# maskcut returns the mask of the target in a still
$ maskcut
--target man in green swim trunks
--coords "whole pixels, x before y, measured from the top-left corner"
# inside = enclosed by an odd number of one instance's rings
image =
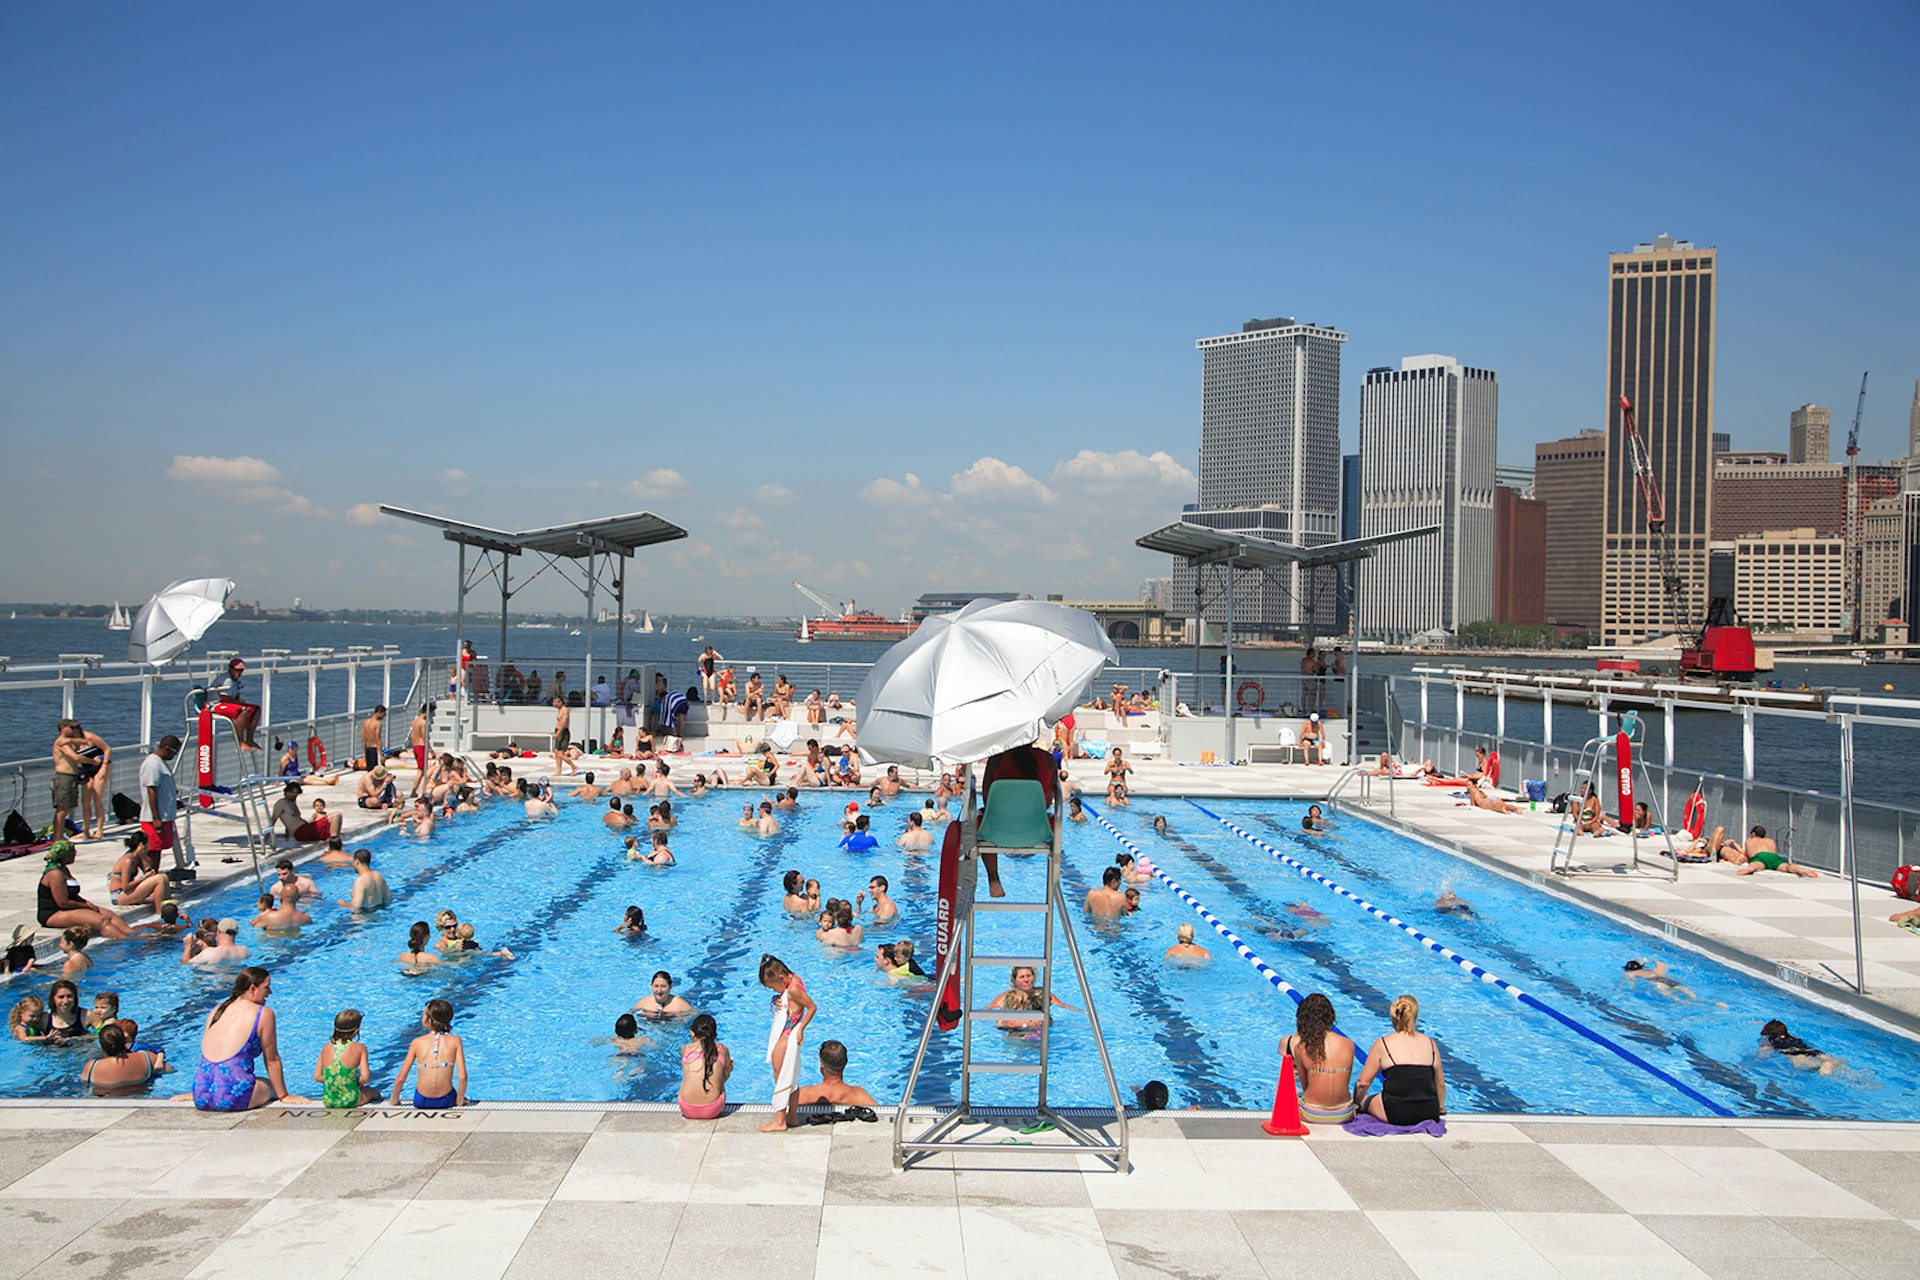
[[[1723,841],[1721,857],[1744,864],[1737,874],[1744,876],[1753,874],[1761,870],[1781,871],[1806,878],[1818,878],[1818,872],[1789,862],[1779,853],[1776,844],[1768,835],[1764,826],[1756,825],[1750,829],[1748,840],[1739,846]]]

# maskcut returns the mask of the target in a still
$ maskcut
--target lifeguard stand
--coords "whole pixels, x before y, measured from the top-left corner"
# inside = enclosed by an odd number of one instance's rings
[[[1040,782],[1004,777],[994,783],[985,812],[978,807],[975,780],[969,775],[965,807],[955,821],[962,833],[951,877],[943,850],[941,916],[938,926],[948,934],[928,1016],[894,1115],[894,1165],[903,1169],[918,1157],[939,1152],[991,1151],[997,1156],[1023,1157],[1041,1152],[1097,1155],[1124,1173],[1128,1167],[1127,1119],[1061,889],[1062,841],[1059,820],[1047,821]],[[1062,943],[1080,991],[1090,1033],[1112,1101],[1115,1125],[1111,1139],[1087,1131],[1051,1107],[1048,1096],[1052,1004],[1057,949]],[[958,1105],[936,1115],[932,1124],[913,1137],[907,1132],[908,1112],[932,1040],[955,984],[961,1045]],[[970,1088],[975,1074],[1029,1075],[1035,1077],[1036,1097],[1028,1116],[1047,1122],[1064,1141],[1035,1141],[1001,1146],[993,1126],[1008,1117],[1002,1107],[976,1116]],[[1046,861],[1044,893],[1037,900],[976,899],[979,859],[982,852],[1015,857],[1044,854]],[[1035,1011],[990,1010],[976,1003],[975,969],[1027,966],[1038,970],[1041,1008]],[[1040,916],[1041,938],[1031,954],[979,954],[975,948],[977,918],[984,913]],[[1038,1060],[1021,1062],[976,1058],[975,1023],[1032,1021],[1039,1027]],[[972,1136],[959,1131],[974,1120],[985,1121]]]
[[[1549,866],[1554,875],[1572,875],[1614,871],[1622,864],[1614,863],[1588,869],[1574,861],[1575,848],[1581,836],[1576,804],[1585,798],[1580,794],[1591,783],[1597,796],[1601,792],[1597,782],[1603,763],[1611,750],[1614,767],[1610,775],[1616,780],[1616,794],[1630,828],[1621,836],[1630,842],[1630,868],[1638,872],[1642,866],[1642,839],[1661,841],[1667,865],[1651,864],[1677,882],[1680,862],[1650,774],[1635,747],[1643,727],[1636,712],[1623,715],[1620,729],[1614,736],[1589,739],[1583,746],[1573,777],[1575,788],[1567,819],[1557,832]],[[1658,835],[1643,837],[1630,827],[1635,797],[1643,797]],[[1657,847],[1651,856],[1657,860],[1663,852]]]

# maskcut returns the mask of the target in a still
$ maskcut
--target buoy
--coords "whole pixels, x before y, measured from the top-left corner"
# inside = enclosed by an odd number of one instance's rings
[[[1266,1133],[1276,1136],[1308,1136],[1309,1130],[1301,1120],[1296,1089],[1296,1075],[1292,1057],[1290,1053],[1283,1055],[1274,1105],[1270,1119],[1261,1126]]]
[[[1892,692],[1895,686],[1890,682],[1883,684],[1883,691]]]

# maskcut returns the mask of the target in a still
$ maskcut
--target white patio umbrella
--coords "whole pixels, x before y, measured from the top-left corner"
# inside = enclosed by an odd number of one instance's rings
[[[911,637],[891,647],[876,663],[857,695],[859,749],[867,760],[932,766],[935,762],[968,763],[1039,738],[1048,723],[1069,712],[1106,662],[1119,660],[1117,652],[1093,615],[1047,602],[1024,600],[1005,602],[977,601],[955,614],[928,618]]]
[[[157,594],[134,616],[129,639],[128,660],[159,665],[174,659],[196,641],[224,614],[228,598],[236,584],[226,579],[204,578],[177,581]]]

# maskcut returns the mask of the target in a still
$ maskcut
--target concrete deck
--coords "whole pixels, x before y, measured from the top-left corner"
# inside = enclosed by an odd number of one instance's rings
[[[1134,1172],[1124,1177],[1049,1155],[1044,1166],[988,1154],[944,1159],[902,1174],[891,1169],[887,1125],[842,1124],[760,1136],[750,1112],[703,1124],[660,1113],[475,1110],[424,1117],[411,1113],[200,1115],[188,1110],[67,1107],[0,1109],[0,1216],[8,1240],[0,1276],[192,1278],[593,1277],[987,1277],[1295,1277],[1431,1278],[1780,1277],[1784,1280],[1909,1275],[1920,1243],[1920,1132],[1913,1128],[1459,1121],[1446,1138],[1355,1139],[1336,1131],[1303,1141],[1265,1137],[1252,1118],[1151,1117],[1133,1126]]]

